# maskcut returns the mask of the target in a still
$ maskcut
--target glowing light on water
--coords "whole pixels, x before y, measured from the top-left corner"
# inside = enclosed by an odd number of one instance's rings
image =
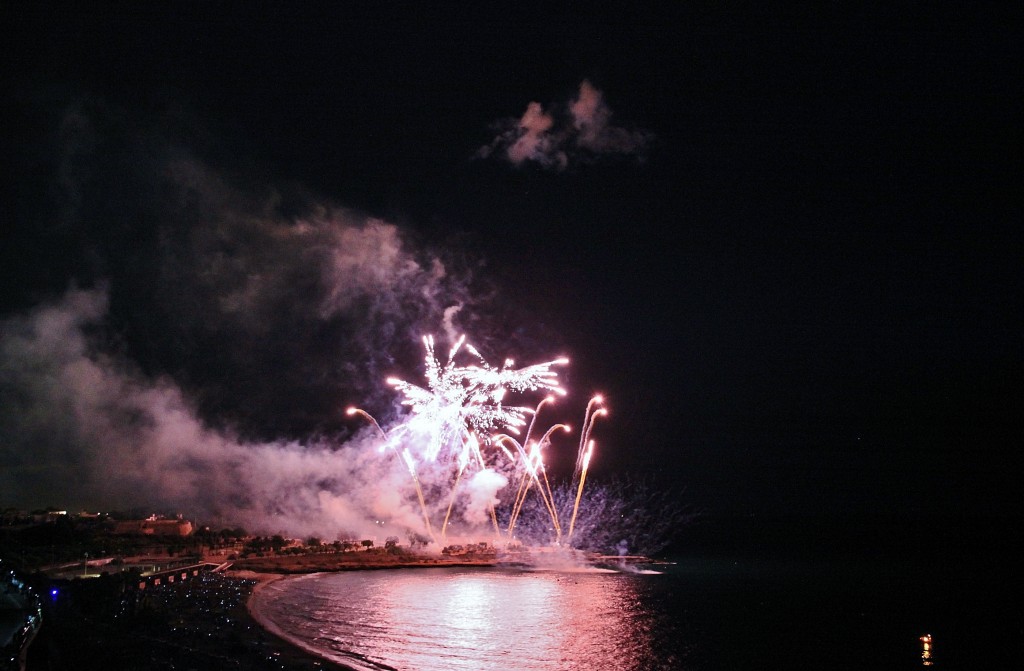
[[[923,666],[931,666],[934,664],[932,648],[932,636],[929,634],[925,634],[919,638],[922,644],[922,649],[921,658]]]
[[[637,625],[651,619],[652,608],[642,597],[638,581],[617,579],[609,573],[591,569],[570,574],[562,571],[491,571],[428,568],[404,572],[350,572],[328,573],[278,581],[252,598],[252,608],[258,619],[278,635],[339,663],[359,669],[416,669],[422,671],[501,671],[512,669],[535,671],[559,671],[569,668],[585,671],[625,671],[669,668],[666,646],[676,643],[655,627]]]

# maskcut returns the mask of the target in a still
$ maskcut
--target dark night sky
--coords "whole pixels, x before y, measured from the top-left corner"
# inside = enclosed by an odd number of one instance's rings
[[[384,2],[353,11],[340,3],[281,3],[266,11],[217,2],[86,10],[44,3],[5,3],[0,12],[3,126],[2,318],[12,318],[75,287],[109,286],[108,345],[153,378],[168,376],[196,401],[207,423],[232,422],[244,434],[266,440],[347,429],[333,408],[364,401],[331,376],[360,373],[361,362],[341,342],[363,327],[356,317],[332,321],[314,335],[287,309],[268,312],[264,347],[245,362],[227,362],[226,346],[249,348],[245,328],[199,321],[177,329],[188,296],[167,293],[169,267],[186,281],[203,269],[165,261],[180,227],[162,207],[160,157],[187,154],[242,192],[281,194],[275,212],[285,218],[319,199],[395,223],[415,243],[471,268],[480,303],[468,334],[492,361],[511,353],[524,363],[569,354],[567,414],[574,415],[594,390],[607,394],[612,415],[594,431],[601,444],[594,477],[629,470],[670,480],[700,510],[762,514],[1021,515],[1021,494],[1015,463],[1022,444],[1022,221],[1020,8],[860,6],[822,10],[695,8],[682,3],[611,13],[544,10],[409,10]],[[473,157],[496,136],[495,121],[520,117],[532,100],[562,114],[585,79],[602,92],[614,127],[647,137],[643,152],[570,151],[567,168]],[[289,377],[305,356],[330,363],[322,379]],[[397,356],[404,376],[414,378],[417,359]],[[78,135],[73,120],[83,118],[90,129]],[[149,273],[159,255],[163,274]]]

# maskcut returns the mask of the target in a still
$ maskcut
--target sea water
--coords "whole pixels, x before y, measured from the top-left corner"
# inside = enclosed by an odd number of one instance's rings
[[[723,669],[1010,669],[1021,668],[1022,612],[1019,599],[1020,578],[999,576],[999,569],[882,560],[802,559],[765,559],[722,556],[682,558],[673,563],[613,570],[581,567],[570,571],[488,568],[383,570],[317,574],[279,580],[257,593],[252,603],[255,614],[270,630],[318,655],[360,669],[503,671]]]

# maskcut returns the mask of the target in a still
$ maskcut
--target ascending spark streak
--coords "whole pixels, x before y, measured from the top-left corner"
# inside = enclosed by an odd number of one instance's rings
[[[442,542],[446,537],[446,531],[460,481],[463,473],[468,463],[468,459],[464,459],[460,458],[458,471],[454,485],[453,485],[449,503],[443,523],[441,531]],[[468,439],[477,444],[472,448],[479,457],[480,454],[478,442],[475,437],[471,434]],[[482,466],[482,456],[480,456]]]
[[[537,479],[536,472],[539,465],[540,454],[535,445],[528,456],[520,443],[505,433],[496,437],[498,443],[507,442],[512,443],[520,454],[523,462],[523,472],[516,495],[513,502],[513,506],[506,534],[511,536],[520,511],[526,496],[533,482]],[[553,520],[557,520],[557,516],[544,494],[543,489],[541,489],[541,496]]]
[[[589,425],[586,428],[583,434],[583,440],[588,443],[597,417],[602,416],[607,416],[609,411],[605,408],[601,408],[594,412],[591,416]]]
[[[414,462],[411,455],[407,449],[403,449],[400,455],[406,465],[413,480],[428,534],[433,539],[434,537],[430,523],[425,501],[419,481]],[[360,415],[369,421],[374,425],[385,441],[385,447],[389,446],[398,454],[397,447],[391,442],[388,436],[373,416],[361,409],[353,407],[349,407],[346,412],[347,415]]]
[[[574,475],[578,475],[582,467],[582,462],[584,454],[584,447],[587,443],[595,420],[597,415],[606,415],[608,411],[602,408],[592,413],[593,406],[603,404],[603,397],[599,394],[591,398],[586,408],[580,439]]]
[[[571,430],[571,426],[564,424],[555,424],[542,437],[540,441],[532,445],[529,455],[516,440],[506,435],[500,435],[496,437],[499,444],[507,441],[513,444],[522,456],[524,470],[517,493],[514,499],[513,508],[506,533],[511,536],[523,504],[531,486],[536,480],[540,495],[552,519],[553,525],[556,531],[556,541],[561,539],[561,527],[556,508],[554,506],[553,497],[542,458],[542,448],[549,443],[550,436],[553,432],[560,428],[567,432]],[[543,486],[537,475],[538,469],[544,478]]]
[[[533,412],[533,416],[530,422],[526,433],[522,443],[524,444],[528,444],[536,420],[541,408],[547,403],[553,402],[555,398],[549,395],[544,398],[537,406]]]
[[[423,515],[427,532],[430,537],[436,542],[431,526],[422,490],[416,471],[414,461],[408,449],[403,447],[401,455],[406,464],[413,479],[416,491]]]
[[[494,437],[495,443],[508,454],[512,455],[504,446],[503,442],[510,442],[517,450],[521,456],[523,461],[524,469],[513,503],[512,511],[510,515],[509,524],[506,533],[511,536],[519,509],[528,487],[527,483],[530,475],[530,467],[529,458],[518,441],[506,434],[500,434]]]
[[[556,532],[556,542],[560,543],[562,532],[560,521],[558,517],[557,510],[554,505],[553,495],[543,462],[539,461],[540,470],[544,478],[544,482],[547,492],[547,496],[548,506],[551,513]],[[556,424],[549,429],[542,437],[537,446],[538,458],[540,458],[540,452],[544,445],[548,443],[550,435],[557,429],[561,428],[567,433],[571,431],[571,427],[566,424]],[[543,499],[543,489],[542,494]]]
[[[357,414],[368,420],[378,431],[386,442],[388,439],[387,435],[373,416],[359,408],[351,407],[347,409],[346,414],[351,416]]]
[[[571,540],[573,533],[575,521],[582,492],[589,464],[594,448],[594,441],[590,441],[586,452],[583,457],[582,464],[582,472],[575,500],[572,516],[570,523],[568,538]]]
[[[522,445],[528,445],[537,418],[542,407],[546,404],[554,401],[554,397],[549,395],[542,400],[535,409],[522,444],[506,435],[504,437],[514,444],[523,456],[524,467],[525,471],[514,500],[513,509],[509,522],[507,533],[510,534],[514,528],[515,522],[529,488],[528,472],[536,479],[535,468],[530,468],[530,459],[523,450]],[[537,447],[537,459],[547,484],[546,471],[541,460],[540,449],[553,431],[558,427],[564,427],[566,431],[570,430],[567,425],[556,424],[545,433]],[[550,494],[550,485],[548,484],[549,499],[545,501],[551,515],[558,537],[561,535],[557,514],[554,509]],[[514,460],[510,452],[504,446],[501,439],[496,441],[500,448]],[[545,493],[541,489],[542,499]]]

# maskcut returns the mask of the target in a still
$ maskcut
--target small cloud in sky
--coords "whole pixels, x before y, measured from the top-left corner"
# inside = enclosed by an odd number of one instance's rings
[[[477,151],[476,158],[493,158],[506,161],[517,166],[530,162],[559,172],[574,164],[593,162],[610,155],[629,156],[642,160],[654,134],[642,129],[629,129],[612,124],[612,111],[604,101],[603,93],[585,79],[580,85],[577,96],[566,104],[551,105],[547,110],[539,102],[530,102],[521,118],[506,118],[492,124],[499,133],[492,141]]]

